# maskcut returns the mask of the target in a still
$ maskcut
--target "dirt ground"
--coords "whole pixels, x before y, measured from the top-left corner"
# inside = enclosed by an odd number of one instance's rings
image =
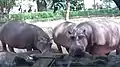
[[[49,36],[52,37],[52,30],[59,24],[63,22],[65,22],[65,20],[61,19],[59,20],[52,21],[40,22],[41,21],[37,22],[33,22],[29,20],[26,20],[27,23],[29,23],[39,26],[37,27],[41,27],[46,33],[48,33]],[[82,18],[72,19],[68,20],[77,24],[78,24],[82,22],[87,21],[99,22],[103,21],[101,22],[114,22],[119,23],[120,21],[120,17],[90,17],[86,18]],[[15,49],[16,52],[23,52],[27,50],[19,49]],[[56,44],[55,46],[55,42],[52,46],[52,48],[53,48],[57,49]],[[65,49],[66,48],[63,48],[63,52],[66,53],[67,53]],[[0,46],[0,51],[2,48],[1,47],[1,43]]]

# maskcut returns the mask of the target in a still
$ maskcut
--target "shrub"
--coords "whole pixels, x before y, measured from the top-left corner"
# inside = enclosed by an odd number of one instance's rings
[[[47,11],[49,12],[42,11],[44,12],[29,13],[25,13],[13,14],[9,14],[9,19],[14,20],[21,20],[32,19],[45,20],[49,20],[47,19],[53,20],[57,19],[64,18],[66,13],[65,11],[58,11],[55,13],[51,12],[53,11]],[[119,15],[120,13],[120,11],[116,9],[103,9],[99,10],[90,10],[80,11],[82,10],[76,11],[70,11],[70,17],[74,17],[79,16],[77,17],[82,16],[86,16],[93,15],[98,16],[102,16],[106,15],[104,16],[111,15]]]

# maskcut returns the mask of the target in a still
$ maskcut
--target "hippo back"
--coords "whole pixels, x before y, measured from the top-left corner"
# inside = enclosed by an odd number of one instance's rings
[[[0,37],[1,41],[2,41],[8,44],[13,47],[23,49],[27,48],[28,46],[31,47],[34,45],[37,45],[36,47],[39,49],[39,47],[43,47],[43,45],[41,46],[42,45],[38,46],[37,44],[39,40],[40,41],[45,41],[46,44],[48,40],[49,42],[50,40],[50,39],[48,35],[40,28],[32,24],[24,23],[26,22],[16,21],[10,21],[4,25],[2,30],[0,34],[2,36]],[[45,44],[44,46],[46,46]],[[29,46],[30,45],[32,46]]]

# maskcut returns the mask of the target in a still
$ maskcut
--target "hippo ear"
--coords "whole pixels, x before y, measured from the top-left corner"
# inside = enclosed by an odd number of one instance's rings
[[[84,33],[87,31],[84,29],[83,32]]]

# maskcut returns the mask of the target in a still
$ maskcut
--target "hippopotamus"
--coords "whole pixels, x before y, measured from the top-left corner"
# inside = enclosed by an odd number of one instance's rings
[[[71,35],[71,44],[72,44],[69,50],[70,55],[76,55],[83,56],[87,51],[90,55],[99,56],[104,56],[108,55],[111,51],[116,50],[116,52],[117,56],[120,52],[120,25],[118,23],[108,22],[110,23],[106,22],[98,22],[100,23],[96,22],[87,21],[85,22],[79,23],[79,24],[75,26],[73,30],[69,31],[69,35]]]
[[[76,24],[69,21],[65,21],[65,22],[58,24],[53,30],[53,35],[52,33],[53,39],[53,40],[56,44],[60,53],[62,53],[62,49],[61,46],[65,47],[68,53],[69,51],[69,47],[71,46],[70,42],[71,44],[70,39],[70,34],[67,32],[69,31],[73,29],[73,28]]]
[[[7,51],[6,46],[7,43],[8,45],[8,47],[11,52],[15,52],[13,48],[26,49],[28,50],[26,51],[32,51],[32,49],[35,50],[39,50],[40,52],[44,52],[50,49],[51,49],[52,42],[51,41],[50,37],[39,27],[35,25],[26,23],[27,22],[21,21],[9,21],[3,25],[1,29],[0,35],[0,39],[2,43],[3,49],[3,51]]]

